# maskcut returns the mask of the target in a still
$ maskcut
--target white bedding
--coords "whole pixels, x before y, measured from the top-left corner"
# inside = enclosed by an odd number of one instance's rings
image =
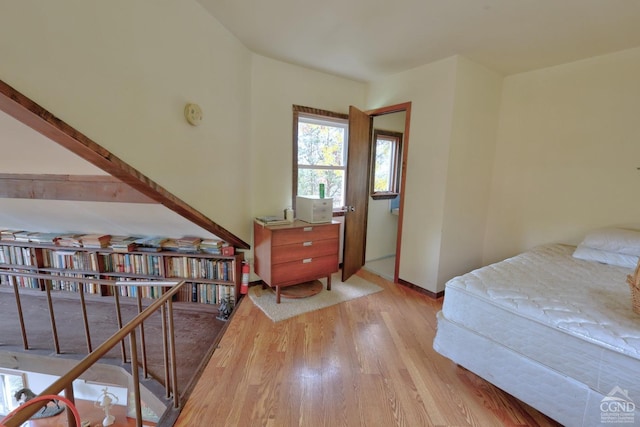
[[[607,396],[615,387],[628,391],[629,396],[640,404],[640,316],[632,312],[629,288],[625,280],[631,269],[572,258],[575,247],[557,244],[544,246],[453,279],[447,283],[442,311],[439,315],[439,325],[434,348],[461,365],[472,365],[484,372],[484,364],[475,360],[474,355],[457,342],[471,340],[474,335],[487,347],[486,354],[506,354],[502,362],[504,379],[499,365],[487,367],[482,376],[553,417],[563,418],[566,411],[570,420],[587,411],[594,412],[600,401],[593,397]],[[536,378],[551,384],[524,384],[508,372],[509,368],[528,369],[529,365],[535,366]],[[545,402],[535,396],[537,390],[562,390],[567,387],[564,400]],[[591,407],[566,409],[569,390],[579,401],[591,400]],[[501,347],[500,351],[492,352],[491,345]],[[558,421],[567,423],[567,418]],[[557,408],[546,407],[555,404]]]

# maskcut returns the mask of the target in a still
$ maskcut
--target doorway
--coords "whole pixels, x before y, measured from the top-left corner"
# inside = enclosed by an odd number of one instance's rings
[[[395,272],[399,214],[400,193],[394,197],[376,198],[369,195],[369,199],[366,238],[365,261],[364,269],[379,275],[390,281],[394,281]],[[401,141],[404,140],[406,111],[401,111],[373,117],[374,140],[379,133],[383,135],[392,133],[399,135]],[[372,169],[376,163],[374,159],[371,164]],[[376,144],[377,140],[371,143]],[[402,191],[402,184],[399,193]]]
[[[397,222],[395,236],[395,252],[387,262],[393,264],[393,282],[398,283],[401,252],[401,243],[408,147],[411,110],[411,103],[407,102],[364,112],[350,106],[350,116],[349,157],[347,167],[347,192],[345,200],[347,208],[345,222],[345,232],[343,266],[343,281],[356,271],[365,265],[365,252],[367,247],[368,211],[370,202],[369,175],[371,164],[371,157],[373,118],[400,113],[404,116],[404,127],[397,125],[404,137],[402,155],[400,177],[400,191],[396,203]],[[356,127],[352,125],[357,124],[357,137],[350,131]],[[352,148],[358,152],[358,157],[350,155]],[[392,121],[394,117],[379,121],[381,122]],[[359,154],[365,151],[369,154],[364,157]],[[402,115],[395,118],[402,122]],[[362,178],[363,172],[368,178]],[[357,170],[357,175],[351,172]]]

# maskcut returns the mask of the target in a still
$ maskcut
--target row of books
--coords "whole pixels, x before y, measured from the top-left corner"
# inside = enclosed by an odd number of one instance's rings
[[[91,277],[70,273],[59,273],[60,278],[51,280],[51,289],[54,291],[59,291],[78,292],[81,286],[85,293],[94,294],[102,294],[100,285],[96,283],[86,282],[91,279]],[[83,282],[65,280],[64,277],[79,277],[83,278]]]
[[[224,298],[233,308],[236,298],[235,291],[235,287],[203,283],[191,283],[183,286],[176,299],[179,301],[190,302],[195,302],[207,304],[220,304]],[[138,293],[143,298],[157,298],[162,295],[164,289],[160,286],[128,286],[122,285],[118,287],[119,295],[125,297],[137,297]]]
[[[178,300],[210,304],[218,304],[225,298],[233,307],[235,300],[235,287],[231,286],[219,285],[207,283],[191,283],[183,286],[183,289],[178,297]],[[78,292],[82,286],[84,292],[90,294],[96,294],[113,295],[114,289],[105,290],[101,290],[100,285],[96,283],[86,282],[92,278],[83,275],[79,276],[72,273],[61,273],[59,278],[51,280],[51,291],[59,291]],[[133,286],[120,285],[115,292],[119,292],[119,296],[130,297],[136,297],[138,293],[144,298],[157,298],[163,294],[163,286],[143,286],[131,285]],[[17,285],[24,288],[40,289],[40,286],[37,279],[19,276],[16,276]],[[9,285],[8,276],[4,276],[0,275],[0,283],[4,285]],[[65,277],[82,277],[84,281],[82,283],[65,279]]]
[[[139,292],[142,298],[147,298],[154,299],[160,297],[163,293],[163,286],[129,286],[122,285],[118,286],[119,296],[130,297],[136,297]]]
[[[124,253],[99,254],[80,251],[76,252],[60,251],[43,251],[43,264],[45,268],[76,270],[87,272],[114,273],[122,273],[161,277],[165,277],[165,267],[161,256],[150,254]],[[234,281],[233,261],[224,259],[195,258],[186,256],[172,256],[167,259],[167,277],[173,277],[191,279],[200,279],[230,281]],[[33,265],[21,262],[23,253],[33,248],[5,247],[11,252],[19,255],[18,259],[11,264],[26,265]],[[0,252],[0,264],[4,254]]]
[[[48,268],[91,271],[98,271],[98,267],[97,260],[93,254],[87,252],[65,251],[43,251],[43,265]]]
[[[0,249],[0,264],[24,265],[31,266],[36,265],[35,258],[35,254],[30,248],[26,247],[2,246]]]
[[[112,254],[101,254],[105,272],[114,272],[134,274],[149,276],[164,276],[164,269],[162,260],[160,256],[153,255],[149,255],[121,253],[116,253]]]
[[[202,279],[228,281],[234,281],[233,261],[228,260],[215,260],[203,258],[175,257],[171,257],[167,262],[167,277],[172,277],[192,279]]]
[[[182,247],[174,252],[124,252],[105,250],[87,250],[67,238],[58,240],[72,243],[53,246],[49,244],[40,247],[36,245],[4,244],[0,240],[0,285],[11,285],[16,284],[21,287],[44,290],[46,286],[55,291],[77,292],[81,290],[88,294],[107,296],[116,294],[135,297],[139,294],[144,298],[158,298],[162,293],[162,286],[130,286],[98,284],[95,280],[103,279],[110,280],[170,279],[187,280],[176,300],[180,301],[219,304],[223,299],[233,305],[235,301],[237,258],[208,256],[201,253],[191,254],[197,240],[187,239],[177,245]],[[46,279],[42,279],[6,274],[10,272],[39,273],[51,275]],[[18,240],[27,238],[18,233]],[[37,243],[47,243],[43,238]],[[102,245],[97,239],[93,244]]]
[[[185,236],[178,238],[172,238],[156,236],[120,236],[105,234],[79,234],[69,233],[65,234],[7,229],[0,228],[0,241],[30,242],[71,248],[75,247],[94,248],[109,248],[117,252],[125,252],[140,251],[147,252],[174,251],[188,253],[195,253],[202,252],[217,255],[234,255],[235,249],[220,239],[205,239],[194,236]]]
[[[191,286],[191,302],[195,302],[207,304],[220,304],[224,298],[233,307],[235,304],[235,288],[228,286],[213,285],[198,283],[193,283]]]
[[[21,276],[16,276],[0,275],[0,285],[12,285],[12,282],[10,282],[10,277],[14,277],[18,286],[23,288],[40,289],[40,286],[37,278],[33,278]]]

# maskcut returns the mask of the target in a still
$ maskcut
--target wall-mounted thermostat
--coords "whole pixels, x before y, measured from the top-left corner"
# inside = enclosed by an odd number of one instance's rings
[[[199,125],[202,120],[202,111],[199,105],[193,103],[189,103],[185,105],[184,114],[186,119],[191,125],[195,126]]]

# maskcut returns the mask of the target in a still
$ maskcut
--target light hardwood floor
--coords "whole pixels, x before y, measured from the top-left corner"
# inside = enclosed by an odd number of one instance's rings
[[[436,326],[436,314],[442,303],[401,285],[396,285],[364,270],[357,274],[385,288],[381,292],[273,324],[247,297],[238,307],[219,346],[200,378],[175,425],[180,426],[508,426],[558,426],[552,420],[436,353],[432,347]]]

